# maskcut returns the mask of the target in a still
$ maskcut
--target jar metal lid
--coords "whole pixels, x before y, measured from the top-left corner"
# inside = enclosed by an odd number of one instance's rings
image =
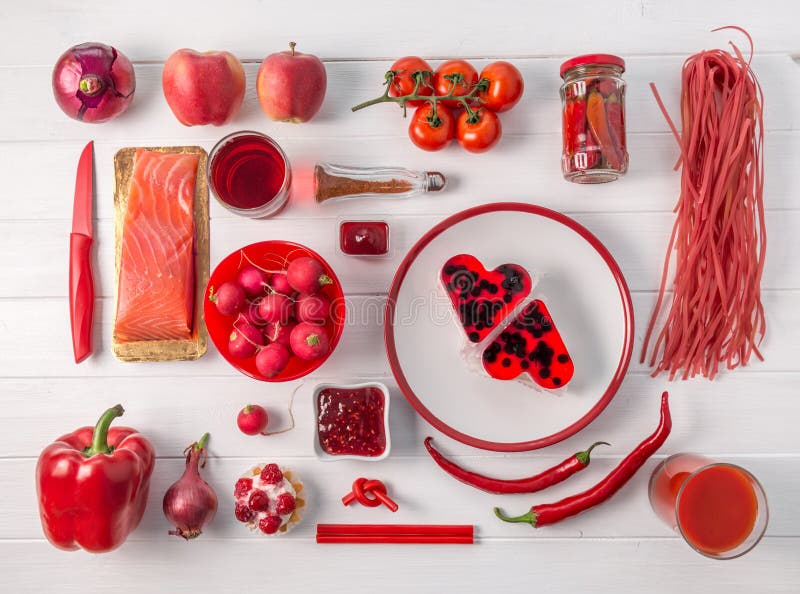
[[[587,54],[574,57],[564,62],[560,68],[560,76],[563,78],[567,70],[579,66],[590,64],[607,64],[620,67],[624,73],[625,67],[625,63],[623,59],[615,55],[598,53],[596,54]]]

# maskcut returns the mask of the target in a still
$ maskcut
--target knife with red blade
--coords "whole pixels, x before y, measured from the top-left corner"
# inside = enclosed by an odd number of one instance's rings
[[[70,316],[75,362],[80,363],[92,353],[92,331],[94,300],[94,288],[91,261],[91,246],[93,241],[92,222],[93,166],[93,141],[90,141],[83,150],[78,165],[73,210],[72,232],[70,236],[69,300],[70,304]]]

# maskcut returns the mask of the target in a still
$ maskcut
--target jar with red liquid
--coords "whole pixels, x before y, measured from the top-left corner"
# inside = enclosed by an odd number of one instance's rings
[[[683,453],[674,455],[666,459],[654,470],[649,483],[649,495],[652,508],[660,519],[681,535],[691,547],[705,556],[716,559],[731,559],[747,553],[759,542],[766,529],[768,521],[768,506],[763,488],[756,478],[746,470],[736,465],[719,462],[694,454]]]
[[[291,181],[291,170],[288,159],[277,143],[268,136],[254,131],[239,131],[223,138],[213,147],[208,160],[208,179],[213,193],[221,205],[237,214],[252,218],[262,218],[274,215],[283,208],[289,198]]]
[[[626,172],[628,167],[624,113],[625,83],[622,77],[625,67],[623,58],[607,54],[590,54],[572,58],[561,65],[560,72],[563,82],[560,91],[562,103],[562,171],[566,180],[578,183],[601,183],[615,180]]]

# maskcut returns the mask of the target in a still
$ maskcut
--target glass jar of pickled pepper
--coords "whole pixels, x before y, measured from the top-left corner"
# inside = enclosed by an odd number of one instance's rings
[[[615,180],[627,171],[628,163],[624,117],[625,82],[621,78],[626,66],[622,58],[607,54],[590,54],[572,58],[561,65],[560,74],[564,82],[561,87],[563,148],[562,153],[562,169],[565,179],[577,183],[601,183]]]

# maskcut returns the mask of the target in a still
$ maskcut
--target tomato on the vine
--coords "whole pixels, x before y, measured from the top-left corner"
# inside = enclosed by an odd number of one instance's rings
[[[434,75],[434,89],[437,95],[448,95],[452,89],[455,96],[463,96],[469,93],[478,82],[478,74],[474,67],[468,62],[464,60],[448,60],[441,64],[437,69]],[[461,74],[461,80],[453,90],[453,81],[446,78],[455,74]],[[460,105],[459,101],[445,101],[450,105]]]
[[[478,93],[483,106],[495,112],[501,112],[509,110],[517,103],[523,94],[524,86],[523,78],[519,70],[513,65],[504,61],[499,61],[488,64],[482,71],[479,78],[489,80],[489,88]]]
[[[498,116],[492,111],[484,109],[471,112],[465,111],[459,115],[456,124],[456,136],[462,147],[468,151],[477,153],[486,151],[493,147],[499,140],[502,134],[502,128]]]
[[[389,86],[389,96],[396,97],[412,94],[416,84],[413,75],[416,71],[429,73],[423,84],[422,82],[417,90],[418,95],[429,96],[433,93],[433,71],[430,65],[422,58],[415,56],[407,56],[399,59],[392,64],[391,69],[396,73]],[[419,106],[426,102],[425,100],[410,100],[405,103],[409,106]]]
[[[437,105],[435,118],[432,103],[426,100],[425,104],[416,109],[409,126],[409,136],[413,143],[424,150],[437,151],[448,145],[454,136],[454,119],[451,111],[439,101]]]

